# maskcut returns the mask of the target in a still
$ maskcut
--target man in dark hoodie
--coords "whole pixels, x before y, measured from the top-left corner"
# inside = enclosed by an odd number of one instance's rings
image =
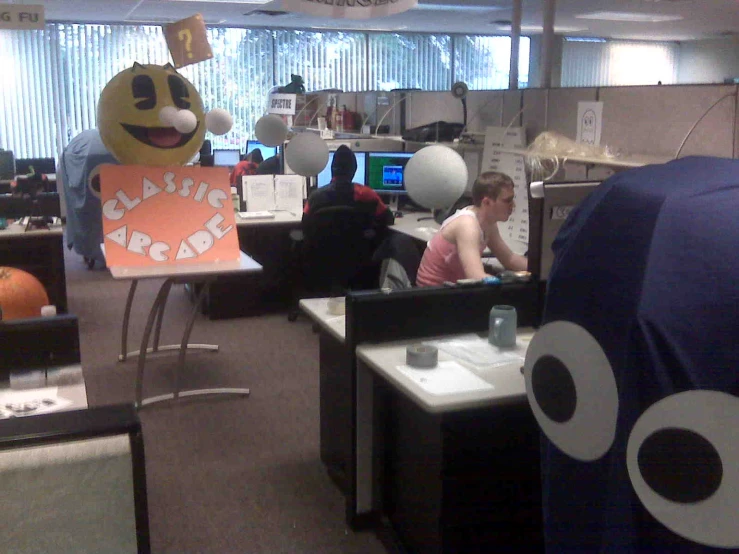
[[[394,223],[394,218],[392,213],[374,190],[369,187],[351,182],[358,166],[353,150],[342,144],[335,152],[331,168],[332,172],[332,180],[328,185],[319,189],[311,194],[304,206],[304,220],[316,211],[324,207],[335,206],[376,205],[375,212],[375,220],[378,227],[385,227]]]

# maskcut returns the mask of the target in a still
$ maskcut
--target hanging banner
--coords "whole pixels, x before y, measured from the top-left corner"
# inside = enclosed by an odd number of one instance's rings
[[[381,17],[405,12],[417,6],[417,0],[282,0],[281,6],[284,11],[300,12],[316,16],[333,18],[354,19],[364,19]]]
[[[205,168],[197,166],[170,166],[103,165],[100,172],[103,229],[107,266],[141,266],[195,262],[239,261],[240,254],[228,173],[227,168]]]
[[[45,13],[43,5],[9,4],[0,4],[0,29],[29,30],[43,30],[45,26]]]

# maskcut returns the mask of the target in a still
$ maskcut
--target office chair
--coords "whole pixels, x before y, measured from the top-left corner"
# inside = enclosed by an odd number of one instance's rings
[[[298,316],[298,304],[301,297],[342,296],[349,290],[378,288],[378,265],[374,263],[372,257],[378,236],[373,218],[377,206],[369,203],[361,206],[331,206],[320,209],[303,219],[302,233],[293,233],[293,251],[295,256],[293,286],[294,296],[288,319],[293,322]]]

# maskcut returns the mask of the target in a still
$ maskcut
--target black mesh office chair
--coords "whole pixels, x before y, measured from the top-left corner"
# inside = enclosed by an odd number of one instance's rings
[[[377,288],[378,284],[379,264],[373,261],[372,255],[377,243],[378,237],[374,224],[375,204],[349,206],[333,206],[322,208],[304,218],[302,232],[293,236],[293,246],[296,258],[293,286],[294,296],[288,319],[293,322],[298,314],[298,304],[301,297],[342,296],[349,290]]]

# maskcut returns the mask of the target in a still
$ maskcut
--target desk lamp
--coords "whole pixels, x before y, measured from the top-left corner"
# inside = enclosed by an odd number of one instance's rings
[[[423,148],[415,153],[406,165],[404,174],[406,190],[413,201],[428,209],[435,210],[449,207],[462,196],[466,188],[468,180],[468,169],[462,157],[455,150],[440,144],[435,144]]]

